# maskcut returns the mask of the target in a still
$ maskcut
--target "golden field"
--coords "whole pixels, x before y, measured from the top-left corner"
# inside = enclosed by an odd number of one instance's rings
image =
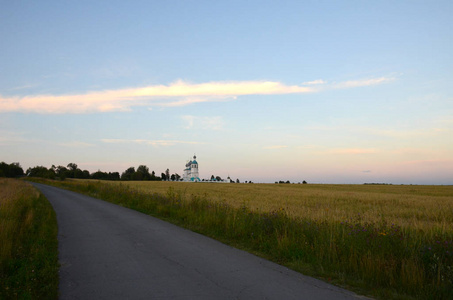
[[[284,209],[289,216],[306,218],[314,220],[345,221],[351,220],[362,223],[386,223],[437,234],[453,234],[453,186],[384,185],[353,185],[295,184],[242,184],[208,183],[162,182],[148,181],[108,182],[110,184],[118,184],[125,185],[142,192],[166,195],[170,187],[184,198],[190,199],[194,195],[201,196],[212,201],[225,202],[235,207],[247,206],[250,210],[265,212],[276,211]]]

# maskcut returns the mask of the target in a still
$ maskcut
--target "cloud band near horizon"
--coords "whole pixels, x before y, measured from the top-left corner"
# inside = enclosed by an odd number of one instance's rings
[[[100,91],[94,91],[83,94],[71,95],[35,95],[20,97],[4,97],[0,95],[0,113],[11,112],[18,112],[52,114],[58,114],[71,113],[75,114],[120,111],[130,111],[133,106],[152,106],[169,107],[189,105],[194,103],[223,101],[235,99],[239,96],[252,95],[269,95],[314,93],[326,89],[351,88],[381,84],[395,79],[394,78],[382,77],[380,78],[349,81],[342,83],[335,83],[329,86],[324,80],[318,80],[298,85],[287,85],[274,81],[239,81],[231,82],[225,81],[196,84],[180,81],[167,85],[156,85],[139,88],[134,88]]]

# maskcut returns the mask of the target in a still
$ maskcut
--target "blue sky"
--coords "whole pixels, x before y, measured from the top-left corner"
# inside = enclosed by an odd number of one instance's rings
[[[453,184],[453,1],[125,1],[1,1],[0,21],[0,161],[21,163],[23,167],[65,165],[74,161],[81,169],[123,172],[128,167],[144,164],[159,174],[169,168],[171,173],[182,174],[186,160],[196,153],[202,179],[213,175],[267,183],[282,180],[324,183],[352,183],[375,182],[427,184]]]

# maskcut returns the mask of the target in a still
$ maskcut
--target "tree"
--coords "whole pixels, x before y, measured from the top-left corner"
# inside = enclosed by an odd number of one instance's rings
[[[110,173],[109,171],[109,175],[108,173],[109,177],[108,176],[109,180],[120,180],[120,176],[119,172],[114,172]]]
[[[133,180],[134,178],[135,172],[135,168],[133,167],[128,168],[125,172],[123,172],[121,176],[121,180]]]
[[[76,171],[77,173],[78,168],[77,164],[73,163],[69,163],[67,166],[68,170],[66,174],[67,177],[70,178],[77,178],[76,175]]]
[[[46,167],[42,166],[35,166],[37,167],[29,168],[27,171],[26,175],[30,177],[38,177],[51,179],[55,179],[55,174],[52,169],[47,169]]]
[[[83,170],[82,173],[82,178],[84,179],[88,179],[90,178],[90,174],[88,170]]]
[[[67,166],[69,172],[67,173],[67,177],[72,178],[76,177],[75,176],[75,173],[77,169],[77,164],[73,163],[69,163]]]
[[[104,180],[120,180],[120,174],[117,172],[112,172],[114,173],[108,172],[110,173],[103,172],[99,170],[98,171],[92,174],[91,177],[91,178],[95,179]]]
[[[71,171],[75,171],[77,168],[78,167],[77,164],[73,163],[69,163],[67,166]]]
[[[175,173],[176,181],[179,181],[181,177],[179,174]]]
[[[106,180],[108,178],[108,174],[99,170],[98,171],[92,174],[91,177],[93,179]]]
[[[3,162],[1,162],[0,165],[0,177],[10,177],[9,174],[9,165],[7,163]]]
[[[305,180],[301,183],[306,184],[307,184],[307,182]]]
[[[74,172],[74,178],[84,179],[82,178],[84,178],[84,174],[82,170],[78,168],[76,168],[76,170]]]
[[[69,171],[66,167],[59,165],[55,170],[56,176],[60,178],[60,180],[63,180],[68,177],[68,173]]]
[[[167,180],[166,175],[165,173],[161,173],[161,179],[162,181],[166,181]]]
[[[168,168],[167,168],[165,172],[165,174],[166,180],[170,180],[170,172]]]
[[[136,179],[139,180],[151,180],[151,175],[149,172],[149,168],[145,165],[141,165],[137,168],[136,175]]]
[[[174,174],[173,173],[170,177],[171,180],[174,181],[176,180],[176,175]]]
[[[14,162],[9,165],[9,176],[12,177],[19,177],[24,175],[24,172],[22,168],[18,162]]]
[[[0,177],[9,177],[13,178],[23,176],[24,174],[24,172],[22,168],[18,162],[14,162],[8,165],[7,163],[3,162],[1,162],[0,165]]]
[[[236,179],[236,183],[240,183],[240,180],[238,179]]]

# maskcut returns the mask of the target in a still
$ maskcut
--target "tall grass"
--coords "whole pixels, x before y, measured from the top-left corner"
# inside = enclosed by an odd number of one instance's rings
[[[57,226],[55,214],[50,204],[43,195],[27,183],[19,180],[0,178],[0,299],[56,299],[58,290],[58,257]]]
[[[418,197],[428,197],[429,201],[439,198],[439,203],[451,205],[452,200],[447,191],[436,191],[426,187],[418,192],[372,188],[366,195],[367,187],[351,186],[318,186],[312,190],[313,199],[306,199],[303,205],[319,205],[318,211],[311,213],[308,209],[296,215],[291,210],[291,197],[278,198],[267,189],[280,189],[281,193],[289,195],[296,192],[276,185],[242,185],[244,189],[239,197],[253,197],[261,188],[274,195],[276,204],[261,210],[253,208],[247,200],[238,205],[234,200],[211,198],[209,189],[214,188],[222,189],[227,188],[241,190],[240,185],[221,185],[199,184],[196,188],[204,189],[204,193],[187,192],[193,185],[166,185],[166,192],[152,193],[152,184],[147,190],[120,183],[114,184],[79,181],[57,184],[159,217],[230,244],[247,250],[307,274],[316,276],[340,285],[359,290],[379,298],[410,299],[453,299],[453,237],[449,212],[441,213],[430,222],[420,223],[404,222],[392,222],[393,216],[400,216],[394,219],[400,221],[401,213],[392,211],[408,201],[413,206],[418,204]],[[370,207],[379,206],[380,216],[369,217],[363,211],[357,212],[357,207]],[[336,210],[340,216],[330,215],[329,210]],[[400,204],[397,199],[403,192],[404,198]],[[381,195],[385,204],[379,203],[379,197],[373,194]],[[346,195],[350,195],[352,204],[345,199]],[[353,195],[363,193],[361,199]],[[398,196],[393,200],[389,193]],[[351,213],[340,210],[356,210]]]
[[[355,219],[360,222],[378,223],[384,220],[389,223],[393,223],[405,228],[409,228],[429,232],[453,233],[453,186],[416,186],[384,185],[327,185],[269,184],[224,184],[206,183],[196,184],[180,182],[153,182],[134,181],[121,183],[146,193],[157,193],[165,195],[166,191],[171,187],[187,196],[193,195],[204,195],[211,201],[223,201],[237,208],[241,207],[245,203],[252,211],[269,212],[285,208],[286,213],[292,217],[307,217],[314,220],[329,220],[341,222],[350,219]],[[118,184],[118,182],[105,182],[109,184]]]

